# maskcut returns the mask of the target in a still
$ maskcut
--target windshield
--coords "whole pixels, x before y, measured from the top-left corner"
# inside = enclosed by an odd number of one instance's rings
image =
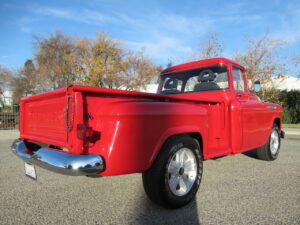
[[[208,67],[189,71],[170,73],[172,74],[162,75],[161,78],[158,93],[163,94],[170,94],[189,93],[207,91],[213,91],[227,89],[229,88],[227,66],[214,66],[212,67]]]

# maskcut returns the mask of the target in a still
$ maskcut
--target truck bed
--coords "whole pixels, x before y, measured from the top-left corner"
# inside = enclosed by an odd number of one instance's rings
[[[137,101],[156,102],[170,102],[215,104],[222,101],[215,96],[207,95],[200,98],[192,95],[180,94],[174,96],[119,90],[103,88],[75,85],[45,93],[32,96],[26,97],[20,99],[21,106],[20,139],[27,140],[34,142],[39,142],[66,148],[71,154],[83,154],[87,153],[89,146],[84,146],[84,141],[78,139],[77,125],[83,125],[94,127],[99,127],[99,118],[92,121],[88,118],[90,111],[101,114],[101,120],[105,120],[111,113],[110,109],[118,103],[126,101]]]

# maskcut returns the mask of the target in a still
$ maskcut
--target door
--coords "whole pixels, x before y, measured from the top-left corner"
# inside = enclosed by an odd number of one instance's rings
[[[265,137],[266,131],[269,125],[267,116],[264,106],[264,104],[259,101],[248,91],[246,87],[247,83],[245,78],[246,78],[245,74],[241,69],[233,67],[232,69],[233,77],[233,83],[236,100],[240,103],[241,113],[241,118],[240,123],[241,121],[242,137],[241,147],[240,151],[249,150],[255,148],[264,144]]]

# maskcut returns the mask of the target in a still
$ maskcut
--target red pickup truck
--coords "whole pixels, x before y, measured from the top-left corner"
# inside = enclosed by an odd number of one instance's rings
[[[12,151],[24,160],[27,175],[36,178],[35,165],[63,174],[72,175],[107,176],[135,173],[143,173],[142,177],[145,190],[150,199],[163,206],[174,208],[184,206],[193,199],[199,187],[202,175],[202,160],[227,155],[232,155],[257,148],[257,154],[260,159],[271,161],[277,158],[280,146],[280,140],[285,136],[281,128],[282,106],[262,101],[248,89],[245,69],[235,62],[224,58],[217,58],[187,63],[171,67],[162,72],[157,94],[144,93],[76,85],[20,99],[20,138],[12,146]]]

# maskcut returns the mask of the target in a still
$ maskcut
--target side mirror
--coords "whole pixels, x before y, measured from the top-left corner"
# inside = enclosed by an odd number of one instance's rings
[[[261,90],[261,85],[259,80],[258,80],[254,82],[254,91],[256,92],[260,92]]]

